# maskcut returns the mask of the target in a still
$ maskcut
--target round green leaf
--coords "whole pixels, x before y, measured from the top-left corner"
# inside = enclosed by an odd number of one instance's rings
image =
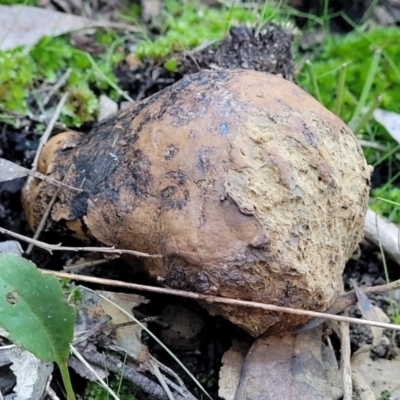
[[[69,345],[73,339],[75,316],[75,311],[65,300],[60,286],[55,277],[48,275],[43,275],[32,262],[12,254],[0,255],[0,325],[10,334],[10,340],[34,354],[39,360],[54,361],[58,363],[65,363],[69,354]]]

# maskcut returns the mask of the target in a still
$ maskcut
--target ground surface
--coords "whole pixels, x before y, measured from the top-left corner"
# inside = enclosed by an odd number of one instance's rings
[[[183,62],[179,72],[171,73],[160,66],[149,62],[132,71],[126,64],[121,64],[116,71],[121,87],[129,92],[130,96],[137,100],[142,99],[173,83],[186,74],[195,72],[203,68],[217,67],[232,68],[248,68],[280,74],[287,79],[293,79],[293,67],[290,52],[290,36],[271,24],[263,30],[257,40],[249,29],[241,27],[231,29],[231,37],[227,39],[216,49],[208,47],[189,54],[182,54]],[[211,317],[194,302],[147,294],[151,304],[142,307],[140,311],[150,316],[162,314],[166,303],[178,303],[190,312],[197,313],[205,324],[194,344],[189,342],[184,350],[179,342],[173,349],[192,373],[197,376],[210,392],[217,399],[217,379],[222,355],[229,347],[234,337],[250,342],[250,338],[222,319]],[[19,129],[14,129],[4,124],[0,126],[0,156],[26,167],[30,168],[38,142],[34,123],[28,122]],[[379,250],[367,243],[362,243],[360,257],[349,261],[344,273],[345,288],[349,290],[349,279],[354,278],[362,284],[377,285],[385,282]],[[0,226],[21,234],[30,235],[21,207],[20,194],[24,179],[0,183]],[[67,253],[57,253],[52,255],[36,249],[30,257],[43,268],[60,269],[71,256]],[[352,326],[351,342],[353,351],[372,339],[368,329],[361,326]],[[85,271],[94,275],[123,280],[134,280],[131,275],[118,273],[115,269],[111,272],[109,266],[102,266],[93,271]],[[145,342],[150,346],[154,355],[163,362],[180,371],[150,338],[144,338]],[[354,19],[360,19],[367,6],[367,1],[351,2],[351,12]],[[302,11],[316,10],[316,2],[301,2],[294,2]],[[388,302],[383,296],[372,298],[384,310],[388,308]],[[389,269],[392,279],[399,279],[398,269],[395,264],[389,263]],[[333,24],[333,29],[343,31],[349,28],[337,19]],[[59,243],[59,238],[43,235],[42,239],[51,243]],[[331,6],[338,8],[344,3],[349,8],[349,2],[336,1]],[[84,386],[84,380],[73,375],[77,386]],[[155,324],[150,326],[156,334],[162,329]],[[193,384],[187,381],[189,388],[199,395]],[[69,244],[68,239],[63,238],[63,244]],[[0,235],[0,240],[6,240],[5,235]],[[91,126],[85,126],[83,130],[88,131]],[[107,10],[99,8],[99,13]],[[400,346],[399,337],[396,344]]]

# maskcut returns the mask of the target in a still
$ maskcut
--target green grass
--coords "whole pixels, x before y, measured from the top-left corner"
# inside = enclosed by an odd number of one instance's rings
[[[388,184],[381,187],[374,189],[371,194],[372,198],[370,204],[370,208],[379,214],[387,218],[400,225],[400,188],[394,186],[390,184]]]
[[[329,34],[314,52],[311,63],[306,64],[301,70],[298,79],[300,85],[313,94],[320,97],[321,101],[327,108],[336,113],[353,128],[358,137],[366,141],[380,145],[388,150],[384,152],[373,147],[364,147],[364,153],[368,162],[375,167],[384,162],[388,164],[388,183],[398,180],[398,174],[394,173],[400,169],[400,164],[396,157],[398,150],[398,144],[381,125],[373,121],[368,122],[362,118],[363,111],[369,108],[371,112],[377,105],[386,110],[400,113],[400,48],[397,43],[400,36],[400,29],[396,27],[357,27],[354,31],[346,35],[337,36]],[[378,213],[400,224],[400,209],[391,204],[376,200],[377,196],[396,202],[400,202],[400,190],[392,184],[386,184],[380,188],[374,189],[371,193],[370,207]]]
[[[381,96],[380,108],[400,113],[400,92],[398,88],[400,84],[400,49],[397,43],[400,36],[400,29],[396,27],[389,28],[375,27],[367,30],[354,31],[346,35],[340,36],[329,35],[321,44],[312,59],[311,67],[312,75],[303,66],[298,78],[299,84],[311,93],[315,94],[315,84],[312,78],[313,75],[318,87],[321,101],[326,107],[334,112],[338,109],[337,97],[341,95],[340,116],[345,122],[350,123],[358,117],[363,107],[369,107]],[[376,123],[370,123],[362,130],[360,135],[363,139],[379,143],[392,148],[396,144],[383,127]],[[345,76],[343,91],[338,93],[339,82],[343,63],[347,65]],[[372,165],[381,155],[374,151],[366,150],[366,157]],[[372,61],[376,60],[375,66]]]

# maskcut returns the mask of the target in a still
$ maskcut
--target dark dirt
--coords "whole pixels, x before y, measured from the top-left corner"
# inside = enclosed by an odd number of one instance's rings
[[[116,72],[122,88],[128,91],[131,97],[140,100],[153,94],[172,84],[187,74],[206,68],[246,68],[280,74],[287,79],[293,79],[293,66],[290,50],[291,36],[271,23],[262,29],[259,36],[254,36],[254,32],[242,27],[232,28],[230,37],[224,40],[219,46],[211,44],[207,47],[181,56],[181,66],[178,73],[171,74],[162,67],[148,62],[132,72],[127,65],[121,65]],[[213,398],[217,398],[218,371],[223,353],[229,348],[233,338],[238,337],[243,341],[250,341],[248,336],[223,319],[211,317],[194,302],[183,300],[179,303],[199,314],[205,320],[205,326],[202,331],[198,348],[194,350],[175,350],[178,356],[183,362],[202,382],[211,393]],[[0,126],[0,156],[24,166],[30,168],[38,142],[34,124],[27,123],[23,128],[17,130],[4,125]],[[350,290],[349,279],[353,278],[361,285],[375,285],[386,283],[381,259],[377,248],[365,242],[361,246],[361,257],[348,262],[344,274],[345,289]],[[0,226],[18,233],[30,235],[22,210],[20,199],[20,192],[24,179],[0,183]],[[86,274],[108,278],[147,283],[140,277],[134,277],[115,260],[112,264],[85,270]],[[73,256],[69,253],[55,253],[51,255],[35,248],[31,257],[41,268],[60,269]],[[177,365],[172,365],[169,357],[148,337],[144,337],[144,341],[158,359],[175,369],[195,395],[200,396],[198,390]],[[152,300],[149,305],[142,306],[139,310],[149,316],[160,315],[164,306],[172,300],[168,297],[148,294],[145,296]],[[357,325],[351,325],[351,343],[353,352],[364,343],[370,342],[372,338],[368,328]],[[343,7],[355,12],[351,15],[356,22],[361,18],[369,1],[347,2],[332,2],[333,10]],[[320,1],[305,2],[298,0],[297,7],[303,7],[306,12],[320,12]],[[389,262],[389,275],[392,281],[399,278],[399,270],[396,264]],[[388,302],[386,298],[379,296],[371,299],[383,309],[388,311]],[[50,243],[60,243],[60,238],[53,235],[43,235],[41,239]],[[339,31],[349,29],[342,21],[333,21]],[[77,244],[73,240],[63,237],[63,244]],[[149,324],[156,335],[160,329],[157,324]],[[352,308],[349,315],[360,316],[357,308]],[[0,234],[0,240],[6,240],[10,238]],[[397,345],[400,346],[400,338],[397,334]],[[80,12],[72,10],[64,10],[68,12]],[[385,357],[389,354],[383,351]]]
[[[360,247],[360,253],[359,257],[355,257],[348,262],[344,271],[343,276],[346,291],[353,290],[349,280],[353,279],[357,282],[358,286],[378,286],[386,283],[384,268],[381,255],[379,249],[365,240]],[[365,344],[371,344],[373,338],[370,330],[367,326],[351,324],[350,329],[351,348],[353,352],[357,350]],[[378,306],[386,313],[390,315],[390,298],[386,295],[371,295],[369,298],[372,304]],[[394,262],[390,260],[386,260],[388,270],[388,274],[390,281],[394,281],[400,278],[399,266]],[[361,318],[361,313],[356,305],[350,307],[348,311],[350,317]],[[387,337],[392,338],[393,331],[384,331]],[[400,335],[396,334],[396,345],[400,346]],[[383,357],[390,357],[388,348],[386,353]]]
[[[269,23],[260,30],[259,34],[255,36],[255,31],[244,26],[234,27],[230,30],[230,34],[223,42],[218,45],[210,43],[206,48],[194,50],[186,53],[176,55],[180,65],[178,72],[172,74],[159,65],[154,65],[148,62],[132,71],[127,64],[121,65],[116,72],[122,88],[128,91],[135,100],[141,100],[169,86],[186,75],[198,72],[203,69],[217,69],[221,68],[238,69],[251,69],[280,75],[287,79],[292,80],[294,67],[290,48],[292,39],[291,34],[285,31],[274,23]]]

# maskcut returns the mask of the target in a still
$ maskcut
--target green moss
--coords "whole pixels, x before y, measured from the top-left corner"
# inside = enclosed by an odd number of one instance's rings
[[[194,48],[205,42],[223,38],[231,25],[246,23],[264,22],[276,13],[276,9],[271,6],[266,5],[262,13],[262,17],[263,21],[260,21],[260,10],[254,10],[233,5],[229,7],[225,7],[218,9],[200,5],[195,1],[184,2],[176,0],[168,0],[164,2],[164,8],[162,12],[160,33],[154,40],[146,38],[137,44],[136,55],[141,59],[148,57],[154,60],[159,60],[164,59],[169,55],[175,51],[179,52]]]
[[[26,98],[29,89],[31,88],[36,70],[29,57],[27,57],[23,49],[19,48],[8,51],[0,51],[0,113],[17,112],[24,114],[28,113],[28,108]]]
[[[41,107],[40,100],[37,105],[30,98],[33,91],[46,85],[54,85],[69,68],[70,74],[62,91],[69,91],[69,97],[60,117],[60,121],[72,128],[81,126],[84,122],[89,122],[95,119],[98,107],[97,93],[101,92],[116,100],[119,96],[101,76],[106,76],[109,81],[116,83],[116,78],[113,72],[113,68],[124,56],[118,48],[110,54],[105,54],[94,58],[101,75],[93,66],[86,53],[73,47],[66,37],[44,37],[28,52],[21,48],[8,51],[0,51],[0,109],[1,119],[10,122],[9,115],[14,113],[25,115],[30,113],[30,107],[34,108]],[[98,35],[100,43],[110,45],[117,37],[112,33],[100,31]]]
[[[173,57],[166,60],[166,62],[164,64],[164,68],[170,72],[177,72],[178,68],[178,63],[175,57]]]

